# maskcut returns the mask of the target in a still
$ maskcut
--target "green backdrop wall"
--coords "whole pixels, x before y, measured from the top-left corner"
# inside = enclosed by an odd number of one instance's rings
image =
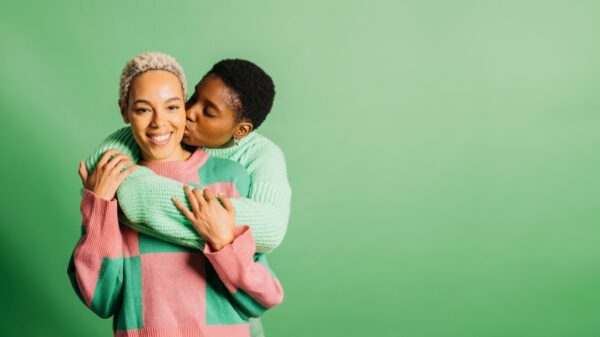
[[[285,287],[286,301],[263,318],[267,336],[475,336],[600,336],[600,213],[599,209],[600,83],[600,4],[596,1],[201,1],[2,1],[0,5],[1,206],[0,219],[0,336],[110,336],[111,322],[96,317],[79,302],[66,277],[67,260],[78,238],[80,222],[78,164],[104,136],[122,125],[116,104],[119,74],[126,60],[143,51],[158,50],[175,55],[193,83],[218,59],[236,57],[254,60],[273,76],[278,92],[272,114],[260,130],[284,149],[293,191],[292,215],[286,240],[269,258]]]

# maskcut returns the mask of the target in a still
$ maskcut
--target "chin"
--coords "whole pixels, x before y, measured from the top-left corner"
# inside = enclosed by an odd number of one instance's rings
[[[147,153],[150,158],[151,161],[158,161],[167,160],[170,158],[174,151],[171,147],[160,147],[148,145],[147,149]]]
[[[193,146],[201,146],[201,144],[199,144],[199,142],[194,139],[190,137],[183,137],[182,142],[188,145]]]

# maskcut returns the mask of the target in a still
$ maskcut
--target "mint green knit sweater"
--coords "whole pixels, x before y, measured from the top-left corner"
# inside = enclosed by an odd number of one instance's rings
[[[254,131],[239,141],[238,145],[223,149],[204,148],[211,156],[234,160],[246,168],[251,180],[249,198],[231,199],[236,211],[236,224],[241,225],[246,224],[250,226],[257,248],[257,252],[266,253],[278,247],[284,237],[289,219],[291,199],[291,189],[288,182],[285,160],[282,151],[270,140]],[[166,241],[185,246],[200,248],[204,247],[204,242],[189,222],[172,202],[173,195],[180,200],[186,200],[183,190],[183,184],[174,180],[159,176],[146,167],[140,167],[129,175],[121,185],[117,193],[117,197],[124,216],[120,220],[137,231]],[[85,162],[89,173],[93,170],[103,153],[107,150],[113,148],[129,156],[136,162],[140,160],[140,150],[132,135],[130,126],[118,130],[102,142]]]

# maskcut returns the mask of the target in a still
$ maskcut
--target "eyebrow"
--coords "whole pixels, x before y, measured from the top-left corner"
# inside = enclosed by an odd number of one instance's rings
[[[145,103],[151,105],[151,103],[149,101],[141,99],[137,99],[131,104],[141,103]]]
[[[144,99],[137,99],[131,104],[141,103],[145,103],[151,105],[153,104],[149,101]],[[181,102],[181,98],[177,97],[171,97],[165,101],[165,103],[168,102],[175,100],[180,100]]]
[[[212,107],[217,111],[215,112],[221,113],[221,111],[219,107],[211,101],[210,100],[206,100],[207,105],[211,106]],[[192,97],[196,96],[196,99],[198,99],[198,89],[200,85],[200,83],[198,83],[195,87],[194,93],[193,93]]]

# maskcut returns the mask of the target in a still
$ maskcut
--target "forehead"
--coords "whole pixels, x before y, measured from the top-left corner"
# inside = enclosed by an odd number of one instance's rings
[[[209,75],[196,85],[196,91],[198,95],[209,98],[223,101],[228,99],[231,94],[229,87],[224,83],[222,79],[214,75]]]
[[[177,76],[171,72],[160,70],[151,70],[143,73],[137,76],[133,81],[130,88],[130,99],[151,96],[157,98],[163,98],[167,99],[174,96],[179,97],[183,97],[182,85]]]

